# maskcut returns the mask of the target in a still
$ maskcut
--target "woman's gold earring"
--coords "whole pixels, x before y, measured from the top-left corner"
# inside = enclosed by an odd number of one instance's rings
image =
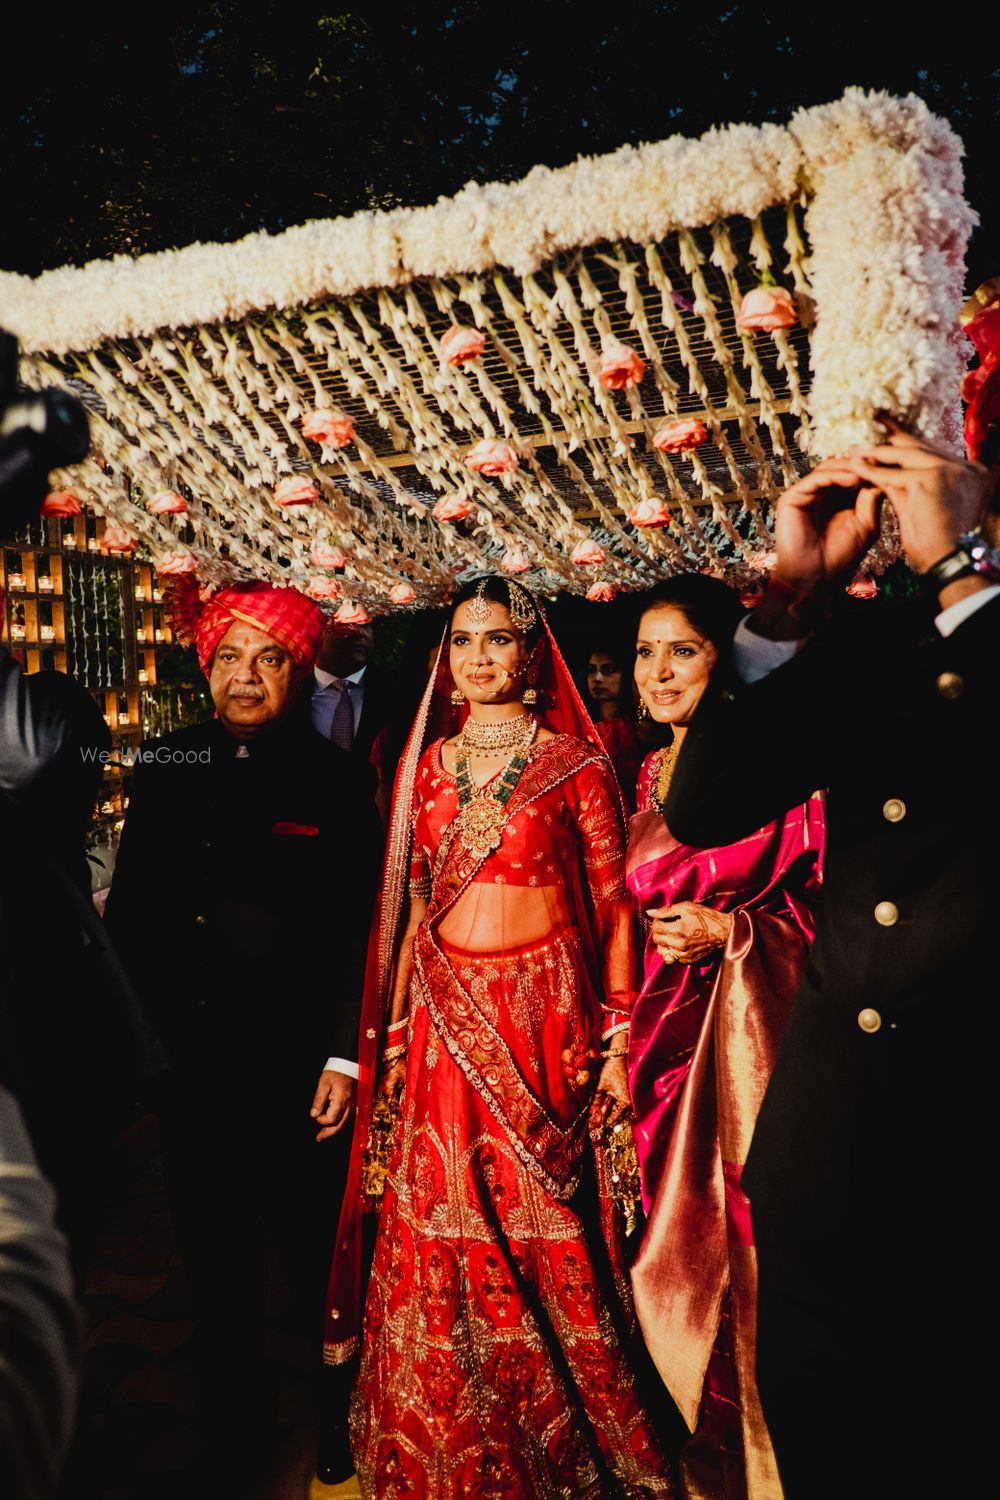
[[[527,684],[522,694],[522,703],[527,707],[532,707],[537,704],[539,695],[534,685],[537,679],[537,671],[535,667],[529,666],[526,673],[526,680]]]
[[[450,696],[451,703],[457,707],[462,705],[465,701],[465,697],[460,688],[456,685],[452,690]]]
[[[638,703],[637,714],[638,719],[645,719],[649,717],[649,711],[645,702],[641,698]]]

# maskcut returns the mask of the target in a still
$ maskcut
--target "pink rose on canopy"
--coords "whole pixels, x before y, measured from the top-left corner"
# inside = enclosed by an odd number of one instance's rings
[[[491,476],[501,475],[519,468],[519,458],[510,444],[501,440],[484,439],[474,446],[467,455],[465,461],[467,467],[477,472]]]
[[[159,492],[148,499],[147,508],[151,514],[157,515],[186,513],[189,508],[185,500],[175,492],[167,490]]]
[[[359,627],[370,623],[371,617],[359,601],[345,601],[336,611],[333,618],[336,624],[342,626]]]
[[[571,562],[578,565],[598,565],[606,562],[606,554],[599,544],[593,539],[589,538],[582,541],[575,546],[570,555]]]
[[[629,512],[627,518],[630,523],[641,528],[651,528],[669,525],[671,517],[669,509],[659,497],[654,497],[641,502]]]
[[[622,343],[605,345],[601,358],[599,373],[599,381],[606,388],[614,390],[622,390],[639,384],[643,379],[645,368],[645,362],[637,352],[629,346]]]
[[[166,555],[155,564],[156,572],[161,575],[177,575],[194,574],[198,568],[195,559],[189,552],[182,550],[177,550]]]
[[[354,441],[356,436],[354,424],[351,418],[344,413],[328,408],[316,408],[305,414],[301,422],[302,433],[309,440],[327,446],[342,448],[347,446]]]
[[[40,513],[45,516],[62,517],[68,517],[82,514],[82,508],[79,500],[72,492],[64,491],[56,491],[48,494],[40,507]]]
[[[388,597],[391,603],[400,606],[412,604],[416,598],[416,592],[410,583],[400,582],[389,590]]]
[[[876,597],[879,591],[874,579],[868,576],[857,577],[845,590],[853,598],[868,600]]]
[[[757,571],[771,571],[777,564],[777,554],[775,550],[766,551],[762,549],[750,553],[746,558],[747,566]]]
[[[347,562],[347,556],[341,547],[325,542],[318,542],[312,547],[311,560],[315,566],[330,569],[340,569],[345,567]]]
[[[532,561],[529,555],[522,549],[515,547],[508,547],[500,560],[500,568],[509,573],[523,573],[531,567]]]
[[[318,492],[315,483],[306,476],[291,476],[279,482],[274,491],[274,499],[280,506],[287,507],[313,504],[318,498]]]
[[[432,509],[432,516],[439,521],[454,522],[464,519],[470,514],[473,508],[471,502],[465,497],[458,494],[440,498]]]
[[[592,602],[611,602],[617,595],[618,591],[617,586],[609,582],[596,582],[591,584],[587,591],[586,598]]]
[[[791,293],[786,288],[761,286],[750,291],[743,297],[737,318],[737,326],[742,330],[752,330],[771,331],[792,326],[798,321],[796,307]]]
[[[109,552],[124,553],[130,553],[136,549],[138,545],[137,539],[123,528],[116,526],[107,526],[102,539],[103,544]]]
[[[699,417],[682,417],[664,423],[654,432],[653,445],[659,452],[676,453],[695,448],[706,441],[708,433],[704,424]]]
[[[310,578],[307,585],[306,591],[313,599],[337,600],[341,594],[341,588],[336,579],[320,576]]]
[[[484,352],[486,340],[482,332],[475,329],[452,324],[441,338],[440,343],[441,352],[448,364],[455,365],[480,357]]]

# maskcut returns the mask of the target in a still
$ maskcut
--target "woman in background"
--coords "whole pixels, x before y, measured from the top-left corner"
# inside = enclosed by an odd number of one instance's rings
[[[678,844],[663,821],[662,810],[677,754],[713,668],[723,670],[742,606],[725,584],[701,575],[683,575],[660,585],[648,598],[638,624],[635,669],[637,691],[652,720],[672,730],[672,744],[647,756],[640,771],[637,810],[630,822],[626,878],[647,926],[643,982],[632,1013],[627,1053],[647,1227],[632,1274],[636,1309],[652,1356],[693,1435],[681,1453],[681,1492],[692,1500],[773,1500],[782,1492],[754,1380],[756,1270],[749,1207],[739,1183],[758,1109],[781,1042],[813,931],[811,904],[819,888],[824,815],[818,796],[736,844],[702,850]],[[732,774],[740,776],[740,746],[732,745]]]
[[[630,679],[631,651],[609,634],[594,643],[586,658],[585,700],[599,739],[612,763],[629,808],[634,808],[638,773],[645,751],[638,734],[634,701]]]

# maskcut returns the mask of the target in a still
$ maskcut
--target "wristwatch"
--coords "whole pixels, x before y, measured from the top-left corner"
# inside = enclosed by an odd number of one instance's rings
[[[932,593],[938,594],[948,585],[964,576],[981,576],[992,582],[1000,582],[1000,552],[993,548],[979,527],[960,534],[956,548],[926,569],[921,578]]]

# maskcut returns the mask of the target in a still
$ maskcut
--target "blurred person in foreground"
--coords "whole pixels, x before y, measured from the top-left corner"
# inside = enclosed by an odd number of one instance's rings
[[[323,632],[322,610],[293,588],[251,583],[222,589],[205,605],[186,583],[171,603],[178,632],[194,639],[217,717],[140,746],[137,769],[105,918],[173,1056],[174,1068],[158,1106],[168,1192],[195,1312],[199,1362],[198,1414],[211,1484],[256,1477],[274,1449],[276,1389],[266,1347],[269,1250],[278,1253],[297,1327],[318,1342],[325,1280],[342,1190],[355,1089],[357,1023],[365,945],[381,839],[369,769],[319,735],[292,709],[312,670]]]
[[[989,1036],[996,982],[994,947],[1000,875],[982,781],[995,731],[1000,653],[1000,563],[979,528],[996,493],[1000,396],[1000,306],[993,288],[969,326],[982,358],[968,388],[967,463],[885,421],[886,440],[822,463],[781,497],[776,520],[777,561],[764,599],[735,637],[735,678],[714,682],[691,721],[666,802],[665,817],[675,836],[704,847],[739,838],[825,784],[829,789],[825,883],[814,948],[759,1120],[744,1174],[760,1261],[757,1378],[787,1500],[975,1494],[993,1464],[981,1453],[993,1410],[980,1363],[994,1337],[985,1324],[990,1282],[973,1216],[990,1178],[995,1051]],[[882,501],[894,509],[904,551],[923,585],[920,599],[853,605],[843,591],[875,534]]]
[[[54,1493],[73,1425],[80,1337],[65,1239],[55,1225],[55,1195],[38,1168],[21,1115],[12,1096],[0,1087],[0,1492],[6,1500],[46,1500]]]

